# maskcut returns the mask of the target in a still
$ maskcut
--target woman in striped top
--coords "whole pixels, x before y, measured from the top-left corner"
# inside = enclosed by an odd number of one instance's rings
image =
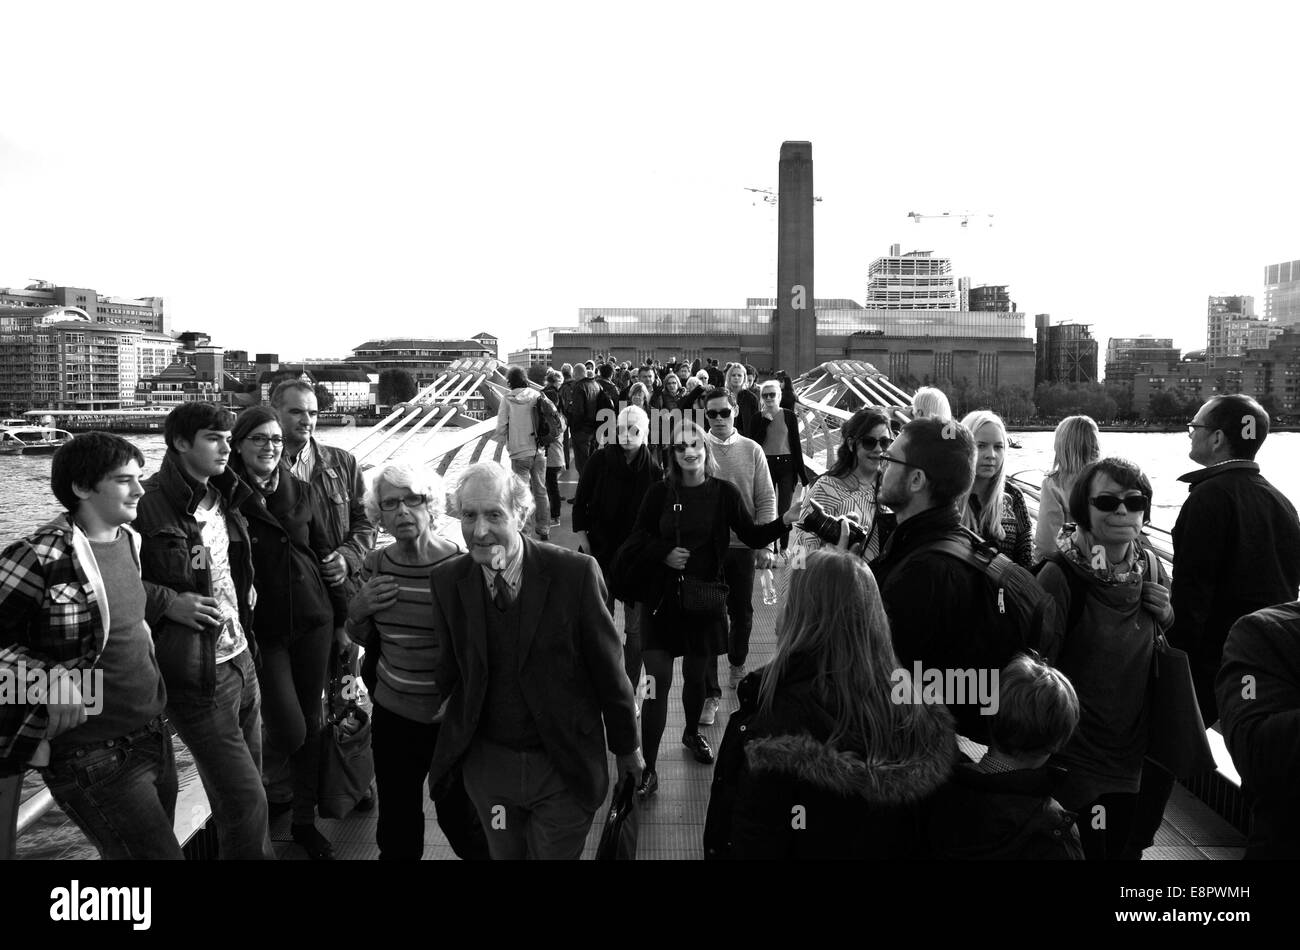
[[[391,462],[377,472],[364,499],[368,516],[395,538],[392,544],[369,553],[362,566],[362,584],[349,604],[347,631],[352,639],[379,657],[373,698],[372,743],[379,797],[377,840],[381,859],[421,859],[424,839],[423,791],[438,734],[443,697],[438,693],[434,673],[442,648],[432,629],[430,571],[435,565],[462,553],[460,546],[435,532],[446,499],[441,480],[430,468]],[[485,837],[461,783],[457,780],[437,802],[437,820],[456,854],[465,859],[487,857]]]
[[[857,411],[841,428],[841,440],[835,464],[806,493],[800,515],[800,523],[812,511],[811,502],[815,500],[829,517],[850,516],[862,526],[868,537],[864,555],[869,561],[878,555],[894,525],[893,514],[881,509],[876,499],[880,457],[893,441],[893,432],[888,419],[879,409],[869,407]],[[796,525],[791,540],[805,551],[821,547],[821,539]]]

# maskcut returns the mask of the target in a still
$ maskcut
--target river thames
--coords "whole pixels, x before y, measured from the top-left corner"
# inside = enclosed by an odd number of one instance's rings
[[[1179,476],[1198,467],[1188,459],[1189,438],[1183,433],[1103,432],[1101,436],[1102,455],[1118,455],[1137,463],[1152,481],[1154,492],[1152,524],[1171,530],[1187,491],[1186,485],[1177,481]],[[0,495],[0,537],[6,544],[60,513],[60,507],[49,490],[50,457],[0,457],[0,471],[4,488]],[[1300,433],[1285,432],[1270,435],[1258,457],[1264,475],[1295,504],[1300,503]],[[1013,435],[1023,445],[1020,450],[1007,450],[1007,473],[1028,472],[1027,478],[1036,483],[1052,465],[1052,432],[1024,432]],[[166,450],[161,434],[129,437],[141,448],[146,460],[146,475],[155,472]],[[326,444],[349,447],[360,440],[368,429],[326,428],[317,431],[318,438]],[[446,436],[436,436],[412,451],[429,457]]]

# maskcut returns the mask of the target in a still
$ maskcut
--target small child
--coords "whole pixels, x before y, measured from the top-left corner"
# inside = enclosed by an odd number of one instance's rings
[[[1015,656],[1000,673],[999,707],[992,724],[989,752],[977,763],[959,763],[948,785],[937,795],[930,817],[930,836],[935,858],[991,860],[1080,860],[1084,857],[1073,813],[1064,809],[1053,797],[1053,791],[1065,777],[1064,770],[1046,765],[1048,758],[1067,743],[1079,720],[1079,704],[1075,691],[1065,675],[1039,659],[1022,654]]]

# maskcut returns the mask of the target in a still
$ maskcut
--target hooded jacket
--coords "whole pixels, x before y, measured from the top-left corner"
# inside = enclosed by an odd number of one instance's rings
[[[511,459],[532,459],[539,451],[533,416],[533,409],[541,395],[539,391],[526,387],[521,387],[505,394],[500,400],[495,434],[498,441],[505,441],[507,452]]]
[[[813,689],[815,669],[807,660],[795,656],[780,682],[770,714],[758,709],[759,685],[768,668],[748,675],[737,690],[741,708],[731,718],[717,759],[704,836],[706,859],[903,859],[927,856],[926,813],[930,801],[947,780],[958,757],[950,716],[941,706],[918,705],[914,714],[943,720],[932,741],[912,753],[865,748],[861,736],[843,740],[836,746],[827,743],[834,724],[828,711],[821,705]]]
[[[1053,797],[1054,789],[1065,780],[1064,770],[1050,766],[999,773],[985,773],[972,763],[958,763],[950,783],[935,797],[929,825],[934,857],[947,860],[1080,860],[1084,858],[1074,813],[1066,810]]]

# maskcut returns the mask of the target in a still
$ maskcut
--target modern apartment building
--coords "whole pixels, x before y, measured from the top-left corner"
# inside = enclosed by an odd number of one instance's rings
[[[1008,285],[982,285],[968,289],[968,307],[962,308],[973,311],[994,312],[1013,312],[1017,309],[1010,297]]]
[[[1151,399],[1157,393],[1163,390],[1174,392],[1184,399],[1205,399],[1215,394],[1214,375],[1202,351],[1197,351],[1180,360],[1140,363],[1136,366],[1132,383],[1132,406],[1135,412],[1142,414],[1149,412]]]
[[[1266,266],[1265,272],[1265,302],[1264,317],[1282,327],[1292,327],[1300,325],[1300,260]]]
[[[22,289],[0,288],[0,308],[31,308],[45,310],[55,307],[74,307],[84,312],[91,321],[165,334],[170,332],[170,321],[165,311],[162,297],[131,298],[101,295],[94,289],[60,286],[48,281],[39,281]]]
[[[1172,338],[1154,338],[1148,335],[1133,338],[1109,338],[1105,366],[1105,382],[1132,387],[1137,366],[1142,363],[1178,363],[1181,358],[1181,351],[1173,346]]]
[[[1254,310],[1254,298],[1250,296],[1210,296],[1207,303],[1207,357],[1212,362],[1227,357],[1244,355],[1248,349],[1266,348],[1271,340],[1282,332],[1282,328],[1269,318],[1256,317]]]
[[[64,307],[47,308],[43,313],[32,307],[0,309],[0,405],[10,414],[30,409],[97,410],[130,408],[134,402],[142,349],[152,355],[159,341],[145,342],[142,329],[93,322],[80,312]]]
[[[931,251],[912,251],[900,254],[900,244],[891,245],[890,254],[876,259],[869,265],[865,305],[867,310],[927,310],[958,311],[962,305],[957,279],[952,275],[951,259],[933,257]]]

